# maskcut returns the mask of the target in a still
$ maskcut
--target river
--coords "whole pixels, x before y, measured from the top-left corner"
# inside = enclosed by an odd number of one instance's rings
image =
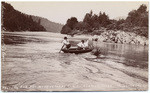
[[[96,57],[90,53],[80,54],[76,54],[62,53],[64,52],[58,53],[62,45],[61,42],[64,36],[58,33],[42,32],[6,32],[2,34],[2,67],[2,90],[5,91],[131,91],[129,90],[135,91],[148,90],[148,46],[137,45],[119,44],[110,43],[98,42],[97,47],[99,47],[101,51],[100,58],[96,59]],[[68,37],[71,42],[77,42],[73,44],[78,43],[81,39],[88,38],[87,36],[75,36],[73,37]]]

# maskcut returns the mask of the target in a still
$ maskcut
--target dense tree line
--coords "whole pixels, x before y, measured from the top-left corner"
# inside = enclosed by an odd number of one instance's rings
[[[137,34],[147,37],[148,37],[148,15],[147,6],[145,5],[141,5],[137,10],[133,10],[129,12],[127,18],[125,19],[116,20],[112,19],[114,20],[109,19],[109,17],[105,12],[101,13],[100,11],[99,15],[93,14],[92,10],[91,9],[90,13],[86,13],[85,17],[84,17],[83,21],[79,22],[78,22],[77,18],[73,17],[71,17],[71,18],[67,20],[67,22],[64,26],[61,31],[62,34],[69,34],[74,32],[72,31],[79,30],[80,32],[82,31],[86,31],[90,33],[91,33],[96,30],[101,30],[99,29],[106,28],[108,30],[115,30],[113,31],[120,30],[127,31],[136,33]]]
[[[103,13],[100,12],[99,15],[94,14],[94,16],[92,11],[91,9],[90,13],[86,13],[86,14],[82,22],[78,22],[77,18],[73,17],[71,17],[71,18],[67,20],[67,22],[63,27],[61,31],[62,34],[66,34],[71,32],[71,31],[75,29],[83,31],[81,30],[87,30],[88,32],[92,32],[94,28],[95,29],[100,29],[100,27],[105,27],[111,23],[110,19],[109,19],[108,15],[105,14],[105,12]]]
[[[7,31],[46,31],[46,29],[40,24],[40,20],[37,22],[33,21],[32,17],[31,15],[27,15],[16,10],[9,4],[4,2],[2,2],[2,28],[3,28]]]

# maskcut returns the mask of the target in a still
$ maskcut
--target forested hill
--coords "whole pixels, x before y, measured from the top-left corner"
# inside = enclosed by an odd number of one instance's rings
[[[34,21],[33,20],[31,16],[32,15],[27,15],[23,13],[21,13],[21,12],[14,9],[10,4],[3,2],[2,3],[2,29],[6,30],[7,31],[13,31],[11,32],[16,31],[46,31],[46,30],[43,26],[38,23]]]
[[[52,22],[45,18],[40,17],[36,16],[32,16],[32,19],[36,22],[40,23],[40,24],[47,30],[45,31],[52,32],[60,33],[61,29],[62,29],[63,25],[58,23]]]
[[[78,23],[78,19],[76,17],[72,17],[68,19],[66,23],[63,27],[61,31],[62,34],[72,34],[70,35],[77,34],[87,34],[96,35],[100,35],[104,32],[108,32],[110,30],[114,32],[118,31],[131,32],[141,36],[148,37],[148,15],[147,6],[143,4],[144,5],[139,6],[139,8],[135,10],[130,11],[126,19],[114,20],[116,19],[110,19],[108,15],[104,12],[102,14],[101,10],[99,14],[93,14],[92,9],[90,13],[86,13],[84,18],[83,21],[79,22]]]
[[[28,15],[17,10],[13,8],[14,7],[9,4],[4,2],[2,2],[2,9],[1,7],[2,11],[2,29],[6,31],[12,31],[10,32],[19,31],[43,31],[56,32],[60,32],[62,27],[62,25],[57,23],[52,22],[45,18],[40,17],[31,15]]]

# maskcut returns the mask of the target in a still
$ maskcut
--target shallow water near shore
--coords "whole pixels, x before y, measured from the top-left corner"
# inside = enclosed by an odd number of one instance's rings
[[[2,35],[3,39],[2,50],[3,54],[2,55],[2,90],[5,91],[114,91],[147,90],[148,88],[148,46],[137,45],[119,44],[99,42],[97,43],[97,47],[101,49],[101,55],[97,60],[96,57],[90,53],[80,54],[74,54],[59,52],[62,45],[61,42],[64,36],[67,35],[62,35],[58,33],[42,32],[7,32]],[[83,37],[83,36],[78,36],[70,37],[68,36],[69,39],[74,45],[80,41]],[[89,37],[84,36],[84,37],[88,38]]]

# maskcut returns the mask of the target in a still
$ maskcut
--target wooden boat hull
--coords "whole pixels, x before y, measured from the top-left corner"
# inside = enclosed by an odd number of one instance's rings
[[[72,48],[68,49],[63,49],[61,50],[65,53],[73,53],[77,54],[90,52],[93,50],[91,49],[87,49],[83,50],[83,49],[80,50],[76,48]]]

